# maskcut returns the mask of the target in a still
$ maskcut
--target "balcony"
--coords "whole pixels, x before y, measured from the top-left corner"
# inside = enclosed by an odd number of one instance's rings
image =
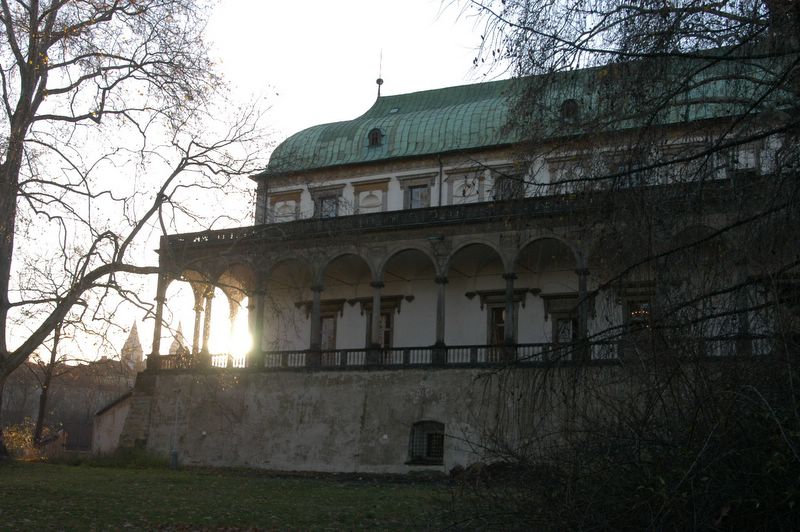
[[[366,349],[344,349],[315,352],[306,350],[270,351],[262,353],[263,365],[251,366],[246,356],[216,355],[201,357],[166,355],[158,356],[153,362],[148,357],[148,370],[182,370],[195,368],[244,369],[261,371],[304,370],[326,371],[372,369],[493,367],[512,364],[520,367],[565,364],[592,364],[617,363],[621,360],[670,355],[674,358],[699,357],[705,359],[721,359],[742,356],[762,356],[771,354],[773,338],[755,335],[746,337],[704,338],[683,339],[680,345],[682,355],[674,356],[678,348],[661,348],[658,353],[652,353],[649,349],[633,347],[625,341],[589,342],[588,347],[589,358],[580,357],[586,350],[586,344],[561,345],[550,343],[517,344],[512,346],[496,345],[471,345],[436,347],[415,347]]]
[[[726,179],[708,182],[649,186],[626,189],[571,193],[498,201],[342,216],[322,219],[316,218],[236,228],[170,235],[162,237],[162,248],[190,250],[218,246],[230,248],[262,242],[288,241],[324,237],[334,234],[359,234],[384,231],[402,231],[443,226],[487,223],[517,219],[526,220],[595,211],[601,214],[630,205],[641,206],[641,202],[655,202],[663,206],[673,203],[683,210],[703,205],[705,209],[715,205],[728,206],[733,194],[742,195],[742,190],[733,190],[731,182]]]

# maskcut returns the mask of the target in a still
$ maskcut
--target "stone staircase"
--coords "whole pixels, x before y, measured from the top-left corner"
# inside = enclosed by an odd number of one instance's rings
[[[151,395],[135,390],[131,398],[131,407],[124,423],[124,427],[120,436],[119,443],[119,448],[142,448],[146,447],[149,431],[150,415],[152,399]]]

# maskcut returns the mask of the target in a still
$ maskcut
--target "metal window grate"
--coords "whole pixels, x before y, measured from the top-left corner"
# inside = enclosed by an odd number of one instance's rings
[[[410,441],[410,460],[415,463],[438,464],[443,464],[444,448],[444,424],[434,421],[424,421],[413,424]]]

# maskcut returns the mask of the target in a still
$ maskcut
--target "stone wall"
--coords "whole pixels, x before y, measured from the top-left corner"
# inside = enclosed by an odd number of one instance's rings
[[[499,457],[485,454],[488,446],[495,452],[504,450],[504,444],[525,445],[527,427],[541,434],[549,416],[540,416],[545,401],[549,414],[564,419],[567,403],[574,404],[575,394],[570,391],[587,385],[587,378],[603,386],[614,385],[616,370],[609,365],[592,367],[536,368],[509,370],[466,368],[340,371],[315,372],[303,371],[256,372],[244,370],[144,372],[139,377],[121,443],[128,446],[139,445],[164,456],[175,448],[182,465],[236,466],[284,470],[385,473],[406,473],[419,470],[445,473],[455,466],[490,461]],[[408,465],[411,428],[418,421],[436,421],[444,424],[444,460],[438,465]]]

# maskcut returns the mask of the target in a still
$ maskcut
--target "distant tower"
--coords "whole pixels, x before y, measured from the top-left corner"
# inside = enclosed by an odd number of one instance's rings
[[[143,356],[144,353],[140,341],[138,333],[136,321],[134,321],[127,339],[121,350],[121,361],[127,365],[130,370],[140,371],[144,369]]]
[[[182,329],[182,323],[180,321],[172,343],[169,349],[169,355],[182,354],[186,354],[190,352],[185,339]]]

